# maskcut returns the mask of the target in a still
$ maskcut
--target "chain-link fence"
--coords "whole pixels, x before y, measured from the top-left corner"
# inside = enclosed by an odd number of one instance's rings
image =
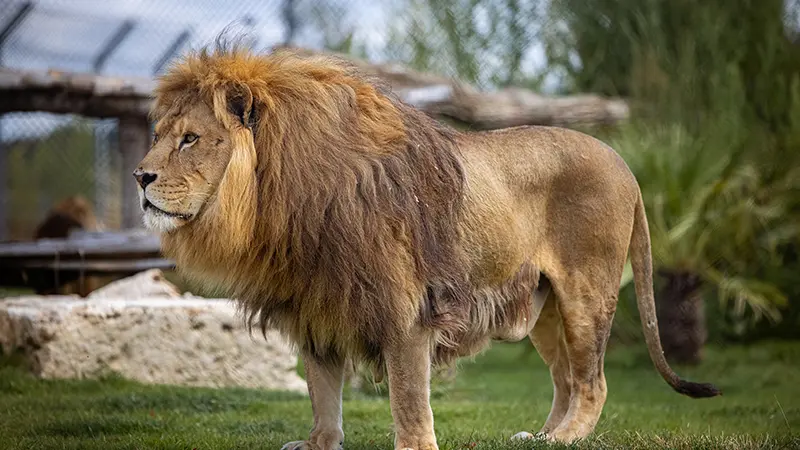
[[[79,195],[91,201],[98,219],[102,226],[113,229],[120,226],[121,168],[116,136],[116,120],[89,119],[77,116],[42,113],[9,113],[2,118],[2,125],[5,132],[3,145],[6,153],[7,187],[5,202],[8,237],[13,240],[28,240],[33,238],[36,227],[45,217],[50,209],[61,200],[71,196]]]
[[[163,71],[171,59],[185,50],[208,44],[223,30],[233,24],[254,38],[257,49],[282,44],[350,53],[375,62],[397,61],[416,69],[457,77],[486,89],[514,84],[537,88],[541,85],[537,62],[543,51],[534,43],[545,3],[537,0],[501,2],[414,0],[369,1],[363,0],[288,0],[227,2],[222,0],[192,1],[126,2],[45,0],[33,1],[13,0],[0,7],[0,25],[5,31],[0,46],[0,64],[5,67],[44,70],[52,69],[125,76],[153,76]],[[7,195],[2,200],[7,221],[0,228],[1,238],[23,240],[32,238],[36,223],[58,199],[79,194],[92,201],[99,221],[108,228],[119,228],[122,174],[117,150],[115,121],[36,112],[0,115],[0,141],[7,156]]]

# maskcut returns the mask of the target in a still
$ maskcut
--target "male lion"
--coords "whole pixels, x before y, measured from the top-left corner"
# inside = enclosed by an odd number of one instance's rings
[[[480,350],[492,339],[519,340],[528,335],[551,369],[555,391],[552,409],[542,431],[550,440],[571,441],[592,433],[607,396],[603,359],[617,300],[622,271],[630,245],[638,300],[650,355],[658,371],[676,391],[694,398],[718,395],[714,386],[683,381],[669,368],[661,352],[654,309],[650,245],[647,222],[637,182],[621,158],[601,141],[571,130],[543,127],[520,127],[490,132],[462,132],[447,128],[395,98],[388,90],[342,61],[328,57],[301,57],[285,50],[262,55],[224,44],[186,56],[159,79],[152,115],[156,123],[153,146],[136,171],[145,225],[162,234],[163,250],[181,270],[237,299],[250,323],[279,329],[297,345],[305,364],[315,423],[308,440],[288,443],[286,449],[335,449],[343,445],[341,392],[345,360],[356,359],[387,375],[397,448],[437,449],[428,389],[431,367]]]
[[[91,204],[86,198],[80,195],[73,195],[61,200],[52,207],[45,218],[37,227],[34,234],[34,239],[57,238],[68,238],[72,232],[77,230],[98,231],[102,228],[98,221]],[[73,276],[61,275],[56,283],[49,277],[46,282],[46,286],[35,286],[36,295],[65,295],[76,294],[84,297],[103,285],[104,279],[98,276],[78,274]]]
[[[48,213],[46,217],[37,227],[34,236],[35,239],[51,238],[67,238],[73,230],[80,230],[95,231],[99,229],[99,225],[91,204],[86,198],[80,195],[74,195],[63,199],[54,205]]]

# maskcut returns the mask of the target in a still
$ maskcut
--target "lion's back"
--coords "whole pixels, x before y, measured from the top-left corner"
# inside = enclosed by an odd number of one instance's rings
[[[467,174],[467,210],[465,216],[469,253],[477,256],[473,259],[474,271],[487,279],[506,276],[512,268],[526,260],[536,260],[538,252],[547,252],[553,236],[569,232],[578,235],[591,235],[599,224],[606,223],[628,228],[639,193],[635,179],[622,158],[602,141],[578,131],[554,127],[525,126],[493,131],[462,134],[458,140]],[[508,261],[508,269],[493,268],[497,261]],[[493,230],[490,235],[479,230]]]
[[[459,146],[468,172],[472,178],[494,179],[502,185],[502,189],[514,197],[523,196],[534,201],[536,196],[554,192],[562,194],[561,198],[576,201],[590,193],[596,200],[616,201],[638,196],[638,183],[623,158],[603,141],[582,132],[565,128],[542,126],[520,126],[498,130],[468,133],[459,136]]]
[[[579,178],[580,172],[588,171],[618,176],[631,173],[624,161],[611,147],[600,140],[583,132],[566,128],[546,126],[519,126],[503,129],[462,134],[459,143],[466,161],[474,160],[485,167],[489,165],[495,170],[501,171],[509,180],[536,185],[541,183],[550,184],[558,177]]]

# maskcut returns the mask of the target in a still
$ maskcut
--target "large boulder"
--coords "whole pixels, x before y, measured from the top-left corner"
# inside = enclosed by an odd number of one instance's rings
[[[189,296],[176,297],[168,289],[153,296],[122,298],[123,293],[111,286],[109,290],[86,299],[75,296],[30,296],[0,300],[0,345],[5,353],[21,352],[26,358],[32,373],[43,378],[91,378],[110,373],[147,383],[205,386],[237,386],[307,392],[304,380],[296,372],[297,359],[290,347],[276,331],[268,331],[265,339],[260,332],[249,333],[231,301],[223,299],[206,299]]]

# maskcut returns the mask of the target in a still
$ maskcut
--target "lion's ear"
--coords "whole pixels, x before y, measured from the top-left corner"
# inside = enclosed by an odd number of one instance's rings
[[[255,122],[255,116],[253,106],[253,94],[249,87],[245,85],[242,85],[237,87],[228,93],[228,110],[232,113],[240,120],[241,124],[248,128],[252,128]]]
[[[239,123],[247,128],[252,129],[255,122],[255,117],[253,105],[254,101],[252,92],[248,86],[244,85],[238,85],[227,89],[221,88],[216,90],[213,95],[214,113],[218,120],[230,128],[234,125],[231,121],[230,115],[233,115]]]

